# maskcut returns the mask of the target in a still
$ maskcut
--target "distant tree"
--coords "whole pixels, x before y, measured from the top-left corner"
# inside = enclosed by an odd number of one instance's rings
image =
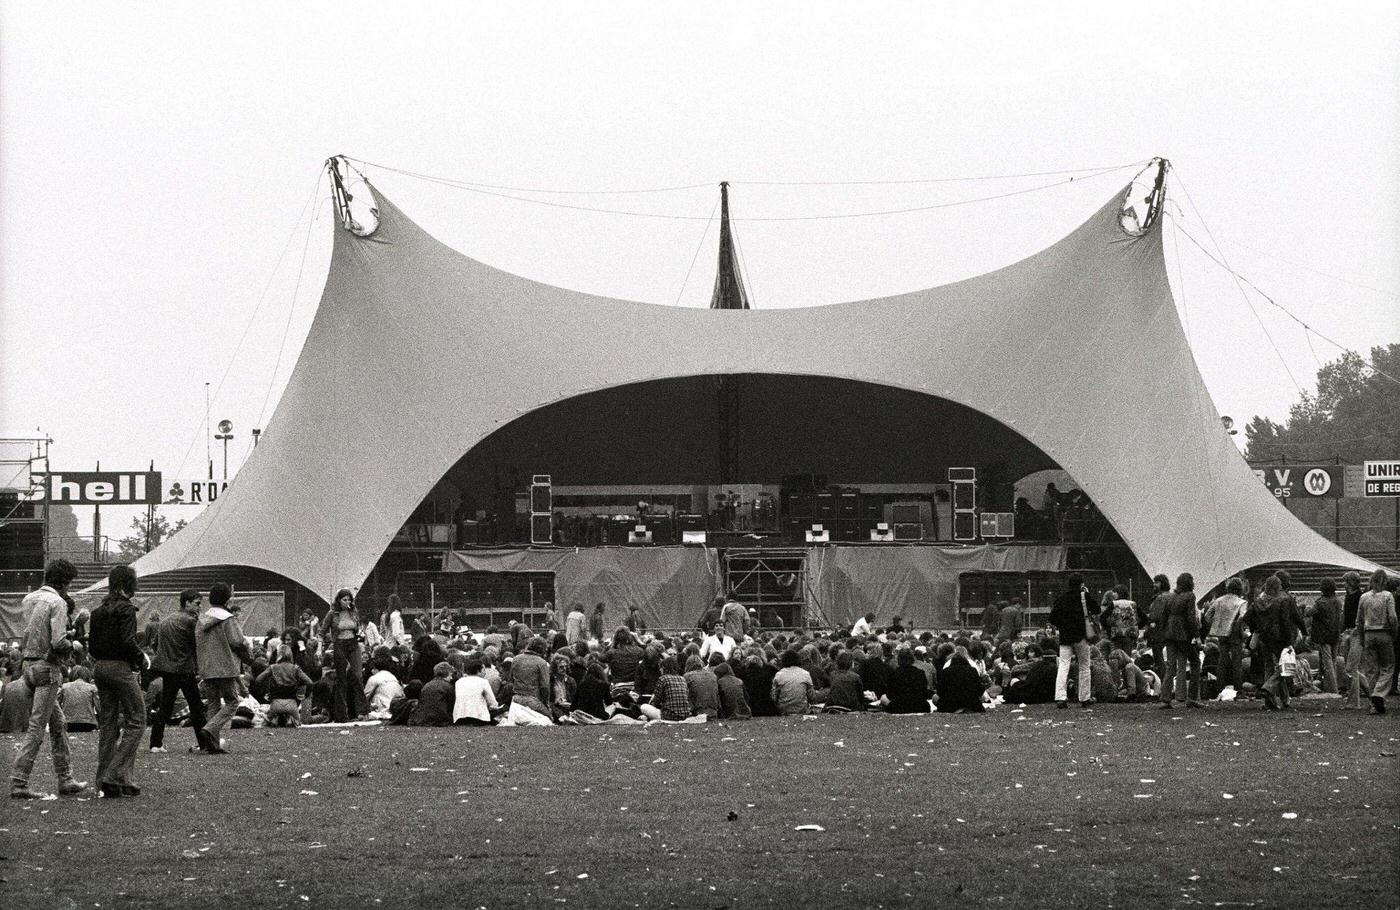
[[[1304,391],[1300,400],[1291,407],[1287,421],[1281,424],[1257,415],[1245,427],[1247,459],[1256,460],[1322,461],[1337,457],[1348,463],[1400,457],[1400,385],[1369,368],[1357,352],[1348,352],[1318,370],[1316,393]],[[1372,347],[1370,360],[1377,368],[1392,377],[1400,378],[1400,344]]]
[[[183,518],[171,525],[166,517],[156,510],[149,531],[149,547],[147,520],[144,516],[133,516],[131,523],[131,533],[117,542],[118,558],[124,562],[130,562],[144,554],[185,527],[187,523]]]

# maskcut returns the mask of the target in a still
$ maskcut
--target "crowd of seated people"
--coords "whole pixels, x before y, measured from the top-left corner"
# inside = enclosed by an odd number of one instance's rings
[[[1201,606],[1185,574],[1173,586],[1160,575],[1148,597],[1131,601],[1124,585],[1094,595],[1075,579],[1060,598],[1096,620],[1100,635],[1080,648],[1084,632],[1056,628],[1026,629],[1019,604],[998,604],[988,611],[982,630],[960,633],[906,630],[899,620],[878,629],[864,616],[849,629],[832,632],[757,629],[747,613],[719,597],[694,630],[666,635],[621,626],[603,640],[581,624],[535,631],[519,621],[477,633],[446,623],[430,632],[420,623],[407,635],[398,616],[381,616],[387,634],[349,624],[360,660],[346,660],[309,612],[298,625],[269,630],[244,663],[233,726],[286,726],[365,720],[417,726],[679,722],[823,713],[877,712],[901,714],[980,712],[999,704],[1151,702],[1200,706],[1209,699],[1261,698],[1270,709],[1284,706],[1292,696],[1321,692],[1341,693],[1356,708],[1364,692],[1383,703],[1395,670],[1366,649],[1362,625],[1394,623],[1393,580],[1381,577],[1367,601],[1354,574],[1343,580],[1344,592],[1328,582],[1322,596],[1304,610],[1288,592],[1288,574],[1280,572],[1251,592],[1242,578],[1231,579],[1222,594]],[[90,659],[78,642],[60,695],[71,731],[91,729],[97,706]],[[22,732],[29,713],[17,648],[0,658],[0,732]],[[141,679],[152,720],[161,702],[161,676],[146,671]],[[177,695],[170,722],[178,724],[189,708]],[[144,631],[148,654],[156,653],[156,623]]]

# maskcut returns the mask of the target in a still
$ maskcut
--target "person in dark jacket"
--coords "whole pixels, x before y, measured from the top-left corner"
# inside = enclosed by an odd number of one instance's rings
[[[1162,640],[1168,662],[1162,678],[1172,678],[1174,684],[1169,688],[1164,681],[1161,699],[1163,709],[1172,709],[1174,696],[1184,699],[1189,707],[1205,707],[1199,698],[1201,669],[1198,644],[1200,627],[1194,591],[1194,579],[1189,572],[1178,576],[1175,589],[1164,601]]]
[[[92,612],[89,629],[90,652],[95,661],[94,675],[99,694],[97,783],[102,798],[138,796],[141,791],[132,781],[136,753],[140,746],[145,726],[145,705],[138,674],[146,666],[146,657],[139,641],[135,608],[130,599],[136,592],[137,575],[129,565],[116,565],[109,571],[108,593],[99,607]]]
[[[164,752],[163,739],[165,728],[171,718],[177,697],[183,693],[188,709],[192,729],[197,732],[207,721],[203,702],[198,693],[195,627],[203,597],[198,590],[187,589],[181,593],[179,610],[163,618],[158,626],[156,649],[151,668],[161,680],[161,700],[152,726],[149,745],[151,752]],[[196,734],[196,749],[203,747]]]
[[[868,709],[864,695],[865,687],[858,673],[853,670],[854,660],[851,652],[843,650],[835,658],[835,668],[830,675],[828,692],[826,704],[827,708],[838,708],[850,711],[862,711]]]
[[[778,708],[771,695],[771,685],[777,671],[773,665],[757,653],[747,659],[738,673],[743,682],[751,711],[754,717],[778,716]]]
[[[1258,636],[1258,648],[1255,656],[1264,666],[1264,680],[1260,689],[1267,710],[1277,710],[1289,707],[1291,683],[1280,675],[1279,660],[1282,649],[1293,644],[1296,634],[1289,603],[1292,599],[1285,596],[1279,578],[1275,575],[1265,579],[1263,592],[1245,616],[1252,633]]]
[[[1082,577],[1076,573],[1068,577],[1065,591],[1057,598],[1052,608],[1049,621],[1056,629],[1059,643],[1055,698],[1058,707],[1066,708],[1068,699],[1067,686],[1071,660],[1077,660],[1078,670],[1077,697],[1082,708],[1093,705],[1089,645],[1086,639],[1086,622],[1092,609]]]
[[[1320,597],[1307,608],[1305,616],[1308,623],[1308,637],[1316,647],[1323,678],[1322,692],[1330,694],[1338,693],[1336,666],[1336,649],[1340,639],[1344,608],[1342,600],[1337,597],[1335,584],[1330,578],[1320,581]]]
[[[860,664],[859,673],[865,690],[873,691],[877,698],[887,693],[891,671],[881,646],[877,641],[867,645],[867,655]]]
[[[887,701],[886,710],[890,713],[903,714],[926,713],[930,712],[928,681],[923,671],[914,666],[914,653],[907,647],[899,650],[896,657],[897,667],[890,675],[886,695]]]
[[[597,718],[605,720],[611,716],[607,707],[612,704],[613,700],[604,665],[598,659],[590,659],[587,663],[583,679],[578,684],[574,699],[574,708],[587,713]]]
[[[752,715],[744,684],[734,672],[728,662],[721,661],[713,666],[712,670],[717,678],[720,704],[719,719],[750,719]]]
[[[1165,574],[1158,574],[1153,576],[1154,593],[1153,598],[1146,609],[1142,611],[1145,621],[1147,643],[1151,647],[1154,665],[1160,674],[1164,675],[1167,663],[1164,644],[1165,616],[1166,605],[1171,595],[1171,583]],[[1164,698],[1172,691],[1172,680],[1169,676],[1163,675],[1161,681]]]
[[[423,686],[418,698],[418,702],[408,723],[411,726],[451,726],[453,722],[453,711],[455,700],[455,691],[452,679],[453,669],[451,663],[441,662],[434,669],[434,678]]]
[[[985,710],[982,697],[985,689],[981,676],[973,665],[966,649],[959,645],[939,675],[939,700],[936,709],[941,713],[981,712]]]

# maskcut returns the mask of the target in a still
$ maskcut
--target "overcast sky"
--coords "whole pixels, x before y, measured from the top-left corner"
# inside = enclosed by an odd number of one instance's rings
[[[0,18],[0,435],[52,435],[54,467],[138,469],[153,460],[169,479],[204,473],[205,382],[214,390],[213,417],[233,420],[235,469],[291,372],[325,280],[331,230],[322,161],[333,153],[460,182],[558,190],[690,189],[628,195],[511,194],[584,206],[707,218],[721,179],[733,180],[733,215],[752,218],[879,211],[978,198],[1056,183],[1057,177],[849,186],[850,182],[997,176],[1124,165],[1161,155],[1172,159],[1174,221],[1209,247],[1212,235],[1233,267],[1331,340],[1359,349],[1400,339],[1400,3],[1012,4],[697,4],[153,4],[104,6],[8,1]],[[1047,246],[1086,218],[1134,175],[1132,167],[1005,199],[877,218],[735,222],[755,308],[838,302],[936,285],[991,270]],[[643,218],[529,204],[368,166],[373,185],[446,243],[489,264],[557,285],[648,302],[705,306],[713,283],[716,231],[704,221]],[[1255,413],[1280,418],[1336,350],[1254,295],[1257,319],[1233,280],[1172,227],[1166,249],[1179,309],[1216,406],[1242,423]]]

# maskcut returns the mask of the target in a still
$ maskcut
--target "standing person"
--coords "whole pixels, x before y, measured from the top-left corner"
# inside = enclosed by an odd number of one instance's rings
[[[1253,634],[1258,636],[1256,656],[1262,662],[1264,679],[1260,689],[1267,710],[1274,711],[1289,707],[1291,695],[1290,684],[1280,673],[1279,660],[1282,650],[1292,645],[1296,637],[1291,614],[1279,578],[1272,574],[1264,581],[1263,590],[1247,614],[1247,621]]]
[[[1343,630],[1356,628],[1360,600],[1363,594],[1359,573],[1355,571],[1348,571],[1343,577],[1345,592],[1343,603],[1343,615],[1342,626]]]
[[[348,589],[341,589],[336,595],[324,625],[327,645],[333,649],[336,684],[332,709],[332,722],[353,721],[365,713],[361,708],[364,697],[361,651],[361,624],[354,602],[354,594]]]
[[[629,606],[629,611],[624,623],[629,630],[635,635],[639,635],[647,630],[648,626],[637,605],[633,604]]]
[[[1307,622],[1308,636],[1316,648],[1323,676],[1323,692],[1329,694],[1338,693],[1335,659],[1342,626],[1344,604],[1337,596],[1335,583],[1329,579],[1323,579],[1319,586],[1321,596],[1307,608],[1305,616]]]
[[[605,641],[605,631],[604,616],[605,608],[603,603],[599,602],[595,606],[592,613],[589,618],[589,636],[592,641],[602,642]]]
[[[866,637],[873,635],[873,623],[876,617],[875,613],[867,613],[853,624],[851,631],[851,637],[857,638]]]
[[[45,585],[24,597],[21,608],[27,619],[21,646],[23,682],[33,695],[26,736],[12,766],[10,796],[17,799],[38,799],[41,794],[29,788],[28,782],[47,730],[60,796],[88,794],[86,783],[73,779],[65,719],[57,698],[63,681],[62,663],[73,650],[69,627],[68,587],[78,574],[69,560],[56,559],[45,568]]]
[[[1162,678],[1173,678],[1172,689],[1163,684],[1162,707],[1167,710],[1173,709],[1173,695],[1184,700],[1189,707],[1205,707],[1199,698],[1200,686],[1200,665],[1197,641],[1200,631],[1194,592],[1194,578],[1189,572],[1178,576],[1175,590],[1166,600],[1164,610],[1164,627],[1161,635],[1168,663]]]
[[[1219,649],[1219,676],[1238,692],[1243,682],[1243,621],[1246,605],[1243,595],[1243,580],[1238,577],[1232,577],[1227,581],[1225,594],[1215,599],[1206,610],[1204,619],[1209,638],[1215,641]]]
[[[1384,569],[1375,569],[1370,580],[1370,590],[1359,599],[1357,625],[1363,638],[1363,662],[1369,669],[1372,682],[1370,696],[1372,707],[1369,714],[1384,715],[1386,711],[1385,698],[1392,692],[1394,664],[1394,639],[1397,629],[1397,610],[1394,596],[1386,587],[1387,577]]]
[[[98,608],[91,613],[89,632],[91,654],[96,661],[94,674],[99,696],[97,785],[103,798],[138,796],[141,791],[132,781],[135,758],[145,729],[145,704],[140,682],[140,671],[146,667],[147,660],[137,635],[136,611],[130,599],[136,591],[137,575],[129,565],[116,565],[109,571],[108,593]]]
[[[565,635],[569,644],[573,645],[585,639],[587,634],[587,618],[581,604],[574,602],[565,620]]]
[[[207,754],[226,754],[220,732],[233,717],[238,703],[238,680],[243,662],[251,663],[251,654],[235,616],[237,607],[231,604],[232,589],[227,583],[215,583],[208,592],[209,608],[197,621],[195,635],[198,673],[210,688],[219,704],[218,710],[196,734]]]
[[[1068,577],[1065,591],[1057,598],[1052,608],[1048,622],[1056,628],[1059,645],[1055,692],[1055,700],[1058,708],[1066,708],[1068,703],[1068,677],[1072,658],[1078,661],[1078,682],[1077,695],[1080,706],[1086,708],[1093,705],[1089,644],[1086,638],[1086,625],[1090,612],[1087,590],[1080,575],[1076,573]]]
[[[151,668],[161,681],[161,698],[155,719],[151,726],[150,753],[166,752],[163,743],[164,730],[172,715],[177,696],[183,694],[189,710],[191,725],[196,737],[196,749],[204,748],[199,732],[207,722],[203,701],[198,692],[195,628],[203,597],[197,590],[187,589],[181,592],[179,610],[163,618],[158,627],[157,645]]]
[[[1153,575],[1153,598],[1145,611],[1147,644],[1151,647],[1154,664],[1162,678],[1162,694],[1164,698],[1171,697],[1173,680],[1166,672],[1167,662],[1164,641],[1166,605],[1171,595],[1171,583],[1165,574]]]
[[[731,638],[736,641],[742,640],[749,633],[749,615],[747,609],[731,595],[726,601],[721,610],[721,621],[723,625],[723,631]],[[726,653],[726,661],[729,655]]]
[[[1013,597],[999,612],[998,621],[999,625],[996,638],[997,642],[1008,641],[1014,641],[1018,639],[1024,627],[1024,615],[1019,597]]]
[[[1000,626],[1000,616],[1002,608],[1007,604],[1003,600],[985,605],[982,614],[982,636],[984,640],[994,641]]]
[[[1132,652],[1137,646],[1139,635],[1137,606],[1129,597],[1128,585],[1119,583],[1105,596],[1109,601],[1104,612],[1105,630],[1111,639],[1114,646],[1126,652]]]
[[[406,634],[401,609],[401,602],[398,594],[391,594],[387,599],[385,607],[381,616],[381,632],[384,638],[384,644],[392,650],[396,650],[400,647],[411,643]]]

